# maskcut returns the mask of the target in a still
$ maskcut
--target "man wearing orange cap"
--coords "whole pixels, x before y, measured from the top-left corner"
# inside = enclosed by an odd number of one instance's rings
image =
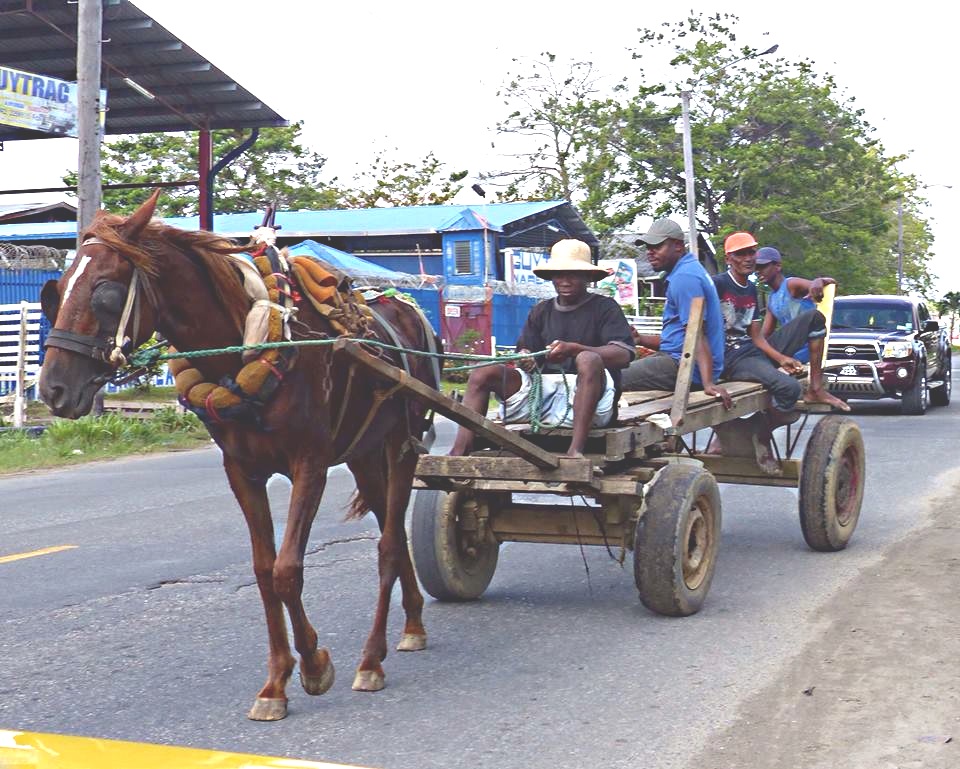
[[[541,362],[539,418],[545,427],[573,427],[568,456],[582,456],[590,428],[605,426],[613,419],[620,388],[620,370],[627,366],[636,353],[631,329],[619,305],[611,298],[586,291],[588,284],[607,276],[608,272],[592,263],[590,247],[582,241],[567,238],[553,245],[548,263],[533,269],[537,276],[552,280],[558,297],[540,302],[531,310],[517,343],[517,351],[524,353],[550,351]],[[520,360],[518,366],[495,364],[472,370],[462,404],[485,414],[491,393],[501,401],[501,414],[506,423],[530,422],[533,392],[531,376],[537,367],[536,358]],[[449,455],[460,456],[469,454],[475,434],[461,425]]]
[[[736,232],[725,238],[724,248],[729,270],[713,278],[720,300],[725,322],[726,336],[724,377],[731,380],[757,381],[763,384],[773,394],[774,408],[770,416],[771,426],[788,423],[795,418],[792,412],[802,393],[801,384],[792,374],[802,370],[803,365],[792,356],[808,344],[810,351],[810,386],[805,397],[806,402],[822,402],[848,411],[848,406],[822,388],[821,365],[824,339],[827,333],[825,316],[815,309],[802,312],[767,338],[761,332],[756,284],[750,280],[756,269],[758,243],[749,232]]]

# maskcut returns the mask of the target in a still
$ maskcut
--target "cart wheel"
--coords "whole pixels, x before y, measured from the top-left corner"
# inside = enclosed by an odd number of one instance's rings
[[[465,601],[477,599],[489,585],[497,565],[499,544],[489,529],[482,538],[478,535],[476,509],[469,506],[488,504],[488,500],[477,498],[464,492],[445,493],[433,490],[417,490],[412,516],[411,549],[415,568],[424,590],[440,601]]]
[[[717,483],[710,472],[697,465],[667,465],[653,482],[646,496],[646,508],[637,523],[634,550],[635,581],[643,604],[654,612],[670,616],[688,616],[700,610],[709,590],[714,571],[719,544],[721,523],[721,501]]]
[[[805,450],[801,468],[799,503],[800,522],[804,538],[811,549],[826,552],[842,550],[847,546],[858,521],[863,495],[865,476],[865,457],[863,440],[858,424],[846,417],[831,415],[820,420],[814,429]]]

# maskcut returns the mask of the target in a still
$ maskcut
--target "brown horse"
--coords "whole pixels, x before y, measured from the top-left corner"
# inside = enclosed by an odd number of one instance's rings
[[[392,588],[399,577],[406,620],[398,651],[425,649],[426,635],[421,619],[423,601],[407,549],[405,518],[417,457],[416,446],[426,424],[422,405],[395,394],[388,397],[370,374],[340,359],[330,346],[300,347],[299,357],[253,423],[230,421],[208,425],[211,436],[222,450],[226,475],[249,527],[255,573],[264,606],[269,637],[268,675],[248,715],[253,720],[278,720],[288,712],[285,688],[295,666],[282,613],[286,606],[300,660],[300,681],[308,694],[321,694],[333,684],[334,671],[328,650],[318,647],[318,636],[307,617],[302,601],[304,555],[310,529],[325,487],[327,468],[345,453],[359,491],[348,515],[359,516],[372,509],[382,532],[378,547],[379,595],[372,629],[365,643],[353,685],[354,690],[375,691],[383,688],[387,616]],[[53,326],[41,374],[40,395],[55,415],[74,419],[89,413],[95,393],[116,371],[119,358],[110,354],[115,338],[130,337],[134,349],[157,330],[180,351],[222,348],[241,344],[244,320],[251,303],[228,255],[242,249],[210,233],[180,231],[153,220],[156,194],[127,219],[101,212],[83,236],[74,262],[62,278],[45,286],[42,303]],[[404,348],[426,350],[430,341],[418,310],[393,299],[377,306]],[[276,552],[266,482],[276,472],[292,480],[288,520],[280,550]],[[224,354],[193,361],[209,383],[237,374],[243,364],[239,354]],[[308,301],[299,302],[294,334],[337,335]],[[435,387],[434,368],[426,357],[407,355],[412,375]],[[378,338],[388,343],[387,332],[370,322]],[[371,419],[371,403],[383,401]]]

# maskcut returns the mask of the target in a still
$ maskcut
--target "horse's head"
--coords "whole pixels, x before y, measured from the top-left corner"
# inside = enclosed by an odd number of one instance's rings
[[[125,355],[148,339],[154,330],[156,311],[152,303],[143,299],[149,295],[147,277],[126,251],[123,244],[135,242],[150,222],[158,197],[157,192],[126,220],[100,215],[85,233],[70,269],[58,280],[48,281],[41,293],[42,310],[53,327],[46,340],[46,351],[39,382],[40,396],[56,416],[77,418],[89,412],[97,392],[125,362]]]

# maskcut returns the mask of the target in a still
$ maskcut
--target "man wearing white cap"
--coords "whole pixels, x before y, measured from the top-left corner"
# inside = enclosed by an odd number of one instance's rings
[[[607,271],[592,264],[590,247],[582,241],[565,238],[554,245],[547,263],[534,269],[535,275],[552,281],[558,297],[540,302],[531,310],[517,343],[517,352],[549,351],[545,358],[523,358],[517,366],[496,364],[475,369],[469,379],[462,404],[485,414],[491,393],[501,401],[501,414],[505,422],[518,423],[531,421],[531,374],[541,360],[541,397],[539,418],[543,426],[571,428],[573,433],[567,456],[581,456],[591,427],[602,427],[613,419],[619,394],[620,370],[628,365],[636,353],[631,330],[620,307],[613,299],[586,291],[588,284],[607,276]],[[467,428],[460,426],[450,455],[461,456],[469,453],[475,435]]]

